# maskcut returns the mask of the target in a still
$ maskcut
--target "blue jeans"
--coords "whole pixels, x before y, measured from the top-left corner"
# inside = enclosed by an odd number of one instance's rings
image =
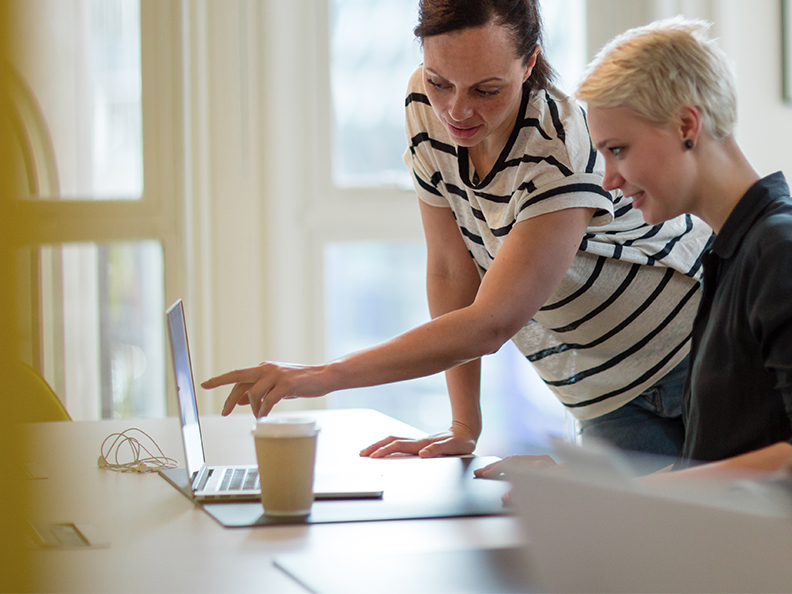
[[[590,436],[608,442],[621,449],[676,458],[680,455],[685,435],[682,413],[682,399],[689,363],[688,356],[681,363],[655,384],[631,401],[616,410],[597,418],[580,421],[580,431],[582,443]]]

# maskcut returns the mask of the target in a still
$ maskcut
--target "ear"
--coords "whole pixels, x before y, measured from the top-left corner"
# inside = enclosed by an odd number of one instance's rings
[[[537,45],[525,66],[523,80],[523,84],[529,78],[536,64],[538,57],[541,52],[541,49],[539,45]]]
[[[680,137],[680,143],[683,144],[689,140],[697,144],[702,131],[702,116],[699,108],[691,105],[683,105],[679,110],[676,125],[678,133]]]

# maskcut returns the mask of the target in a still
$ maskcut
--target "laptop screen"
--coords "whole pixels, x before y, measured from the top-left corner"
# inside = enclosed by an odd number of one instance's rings
[[[203,467],[205,462],[199,418],[188,343],[183,305],[182,301],[178,299],[167,311],[168,326],[174,371],[177,388],[177,395],[187,469],[190,478]]]

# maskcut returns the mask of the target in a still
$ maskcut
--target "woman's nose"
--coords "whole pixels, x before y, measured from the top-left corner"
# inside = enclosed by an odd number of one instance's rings
[[[605,172],[602,183],[603,190],[610,191],[620,188],[625,182],[624,178],[616,171],[614,167],[610,166],[606,162],[605,168]]]
[[[469,103],[461,93],[456,93],[449,107],[449,116],[459,123],[467,118],[473,113]]]

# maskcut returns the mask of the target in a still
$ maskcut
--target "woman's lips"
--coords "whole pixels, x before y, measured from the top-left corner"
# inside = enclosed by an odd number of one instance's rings
[[[447,122],[447,126],[452,136],[461,139],[468,139],[474,136],[478,132],[481,127],[480,125],[471,127],[458,127]]]
[[[645,200],[645,192],[641,191],[631,196],[632,202],[633,207],[640,209]]]

